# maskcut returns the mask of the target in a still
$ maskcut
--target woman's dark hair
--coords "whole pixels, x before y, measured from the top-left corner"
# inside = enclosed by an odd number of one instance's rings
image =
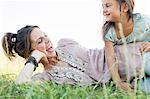
[[[31,44],[30,35],[33,29],[36,28],[40,28],[37,26],[28,25],[24,27],[17,31],[17,34],[11,33],[9,32],[4,35],[2,39],[2,46],[6,55],[10,60],[14,57],[15,57],[15,53],[16,53],[20,56],[24,58],[28,58],[32,50],[31,48]]]
[[[119,6],[120,9],[119,9],[121,13],[121,7],[122,3],[126,3],[128,5],[129,9],[127,12],[128,16],[128,20],[132,17],[133,17],[134,4],[134,0],[117,0],[119,4],[120,8]],[[113,26],[114,26],[114,22],[110,22],[106,21],[103,26],[102,28],[103,32],[103,36],[104,38],[106,34],[112,25]]]

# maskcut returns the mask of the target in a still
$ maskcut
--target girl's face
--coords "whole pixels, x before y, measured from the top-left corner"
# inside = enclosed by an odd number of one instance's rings
[[[32,32],[31,33],[30,40],[31,38],[31,45],[33,50],[38,50],[44,53],[46,53],[44,54],[48,57],[51,57],[56,56],[56,53],[53,47],[53,45],[49,38],[46,36],[48,35],[46,35],[38,28],[34,28]]]
[[[103,15],[105,16],[106,21],[113,22],[118,22],[119,20],[120,13],[119,8],[119,2],[118,4],[117,0],[102,0],[103,11]]]

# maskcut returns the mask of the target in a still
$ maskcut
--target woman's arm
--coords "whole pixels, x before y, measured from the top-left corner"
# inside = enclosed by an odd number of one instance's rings
[[[32,73],[33,75],[34,65],[30,63],[27,63],[22,70],[18,76],[16,80],[17,85],[18,84],[21,84],[26,82],[30,82],[31,81]]]
[[[113,43],[109,41],[105,41],[105,45],[106,57],[107,63],[112,76],[112,78],[115,84],[120,88],[126,91],[131,91],[131,87],[130,89],[129,84],[126,83],[121,81],[120,75],[119,75],[117,63],[116,63],[114,50]]]
[[[17,85],[18,84],[21,84],[26,82],[30,82],[31,80],[32,75],[34,70],[34,66],[35,68],[34,64],[30,63],[26,63],[24,67],[21,71],[16,80]],[[34,50],[31,55],[31,56],[35,58],[38,63],[42,58],[43,57],[45,57],[45,54],[37,50]]]

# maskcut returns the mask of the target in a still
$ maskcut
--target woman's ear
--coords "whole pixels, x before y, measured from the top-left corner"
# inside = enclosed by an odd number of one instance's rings
[[[126,13],[127,11],[128,13],[129,8],[127,4],[128,3],[123,3],[122,6],[122,12]]]

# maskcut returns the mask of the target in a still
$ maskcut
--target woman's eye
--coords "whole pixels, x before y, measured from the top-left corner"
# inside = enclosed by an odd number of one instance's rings
[[[43,39],[39,39],[37,43],[39,44],[43,42]]]

